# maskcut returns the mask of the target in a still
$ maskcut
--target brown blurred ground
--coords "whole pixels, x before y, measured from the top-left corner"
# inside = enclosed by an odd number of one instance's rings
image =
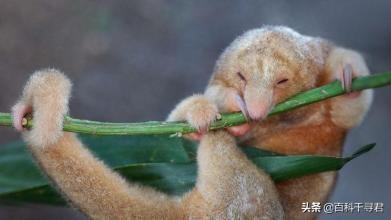
[[[46,67],[56,67],[67,73],[74,82],[73,98],[71,104],[71,114],[78,118],[107,121],[133,121],[162,120],[179,100],[193,93],[202,92],[206,84],[218,54],[239,34],[250,28],[255,28],[265,24],[280,24],[290,26],[305,34],[321,36],[363,52],[373,73],[391,69],[391,2],[386,0],[361,2],[352,0],[344,1],[276,1],[165,1],[161,0],[113,1],[84,1],[47,0],[25,1],[0,0],[0,112],[6,112],[17,98],[29,74],[38,69]],[[342,214],[324,215],[321,219],[390,219],[391,189],[391,179],[389,174],[391,149],[389,136],[390,132],[391,87],[376,90],[376,99],[367,119],[362,126],[351,133],[346,144],[346,152],[351,152],[358,146],[375,141],[379,144],[374,151],[343,168],[332,202],[385,202],[385,214]],[[28,205],[23,207],[0,207],[0,219],[83,219],[82,215],[70,209]],[[18,135],[10,129],[0,127],[0,145],[18,139]]]

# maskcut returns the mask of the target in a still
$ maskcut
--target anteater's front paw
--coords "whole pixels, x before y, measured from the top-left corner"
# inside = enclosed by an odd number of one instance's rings
[[[167,121],[185,121],[189,123],[193,127],[197,129],[198,133],[192,133],[186,136],[192,139],[199,140],[206,131],[208,131],[210,124],[221,117],[218,110],[217,105],[212,102],[203,95],[194,95],[184,100],[176,106],[176,108],[172,111],[168,117]]]
[[[209,127],[211,124],[213,122],[221,116],[219,113],[217,106],[204,97],[202,96],[193,96],[190,101],[190,104],[186,112],[185,118],[188,123],[192,126],[196,128],[199,132],[204,133],[208,131]]]
[[[356,52],[351,50],[341,48],[337,48],[332,51],[328,59],[327,67],[332,74],[332,79],[338,79],[341,83],[342,87],[345,91],[347,93],[344,97],[352,98],[356,98],[360,96],[361,92],[352,92],[352,82],[353,78],[368,75],[369,71],[362,56]]]

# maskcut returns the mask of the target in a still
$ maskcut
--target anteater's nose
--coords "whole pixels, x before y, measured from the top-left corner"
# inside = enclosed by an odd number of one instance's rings
[[[266,89],[253,88],[249,88],[245,90],[244,98],[248,111],[249,115],[252,120],[261,120],[267,117],[268,114],[271,108],[272,103],[273,93],[270,91]]]
[[[259,102],[260,103],[250,103],[246,106],[248,106],[248,112],[251,119],[256,121],[261,120],[267,117],[269,110],[269,106],[267,106],[263,103]]]

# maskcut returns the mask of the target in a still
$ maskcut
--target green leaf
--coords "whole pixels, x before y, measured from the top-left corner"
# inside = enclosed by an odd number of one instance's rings
[[[172,138],[165,136],[118,136],[114,137],[88,136],[80,136],[94,154],[122,175],[129,180],[153,187],[164,192],[174,195],[179,195],[191,189],[194,185],[197,173],[197,169],[195,160],[197,144],[181,138]],[[25,145],[21,141],[3,146],[0,150],[0,201],[5,204],[17,204],[29,202],[56,205],[65,205],[64,201],[55,190],[51,187],[35,165]],[[342,158],[306,155],[302,156],[287,156],[249,147],[242,148],[249,158],[256,164],[268,172],[275,181],[280,181],[301,176],[320,172],[340,169],[346,163],[356,157],[371,150],[375,144],[362,147],[350,157]]]

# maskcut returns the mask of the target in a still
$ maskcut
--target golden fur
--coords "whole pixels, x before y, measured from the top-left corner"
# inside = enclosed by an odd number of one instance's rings
[[[354,77],[370,74],[362,56],[354,51],[338,47],[325,40],[301,35],[287,27],[267,27],[249,31],[234,41],[223,53],[217,63],[215,70],[205,94],[211,100],[217,105],[220,111],[238,111],[238,104],[233,97],[238,95],[243,98],[252,119],[264,118],[274,105],[299,92],[326,84],[336,79],[342,79],[342,72],[345,65],[352,65]],[[355,97],[348,95],[337,97],[318,103],[303,107],[290,112],[270,117],[259,122],[250,122],[250,131],[239,140],[253,146],[286,154],[314,154],[336,156],[341,154],[343,144],[347,131],[360,123],[368,110],[372,100],[372,90],[367,90],[360,93]],[[295,179],[276,184],[284,210],[286,219],[315,219],[316,213],[301,213],[302,202],[325,202],[334,185],[336,177],[334,171]],[[281,78],[289,80],[281,85],[277,83]],[[238,77],[238,71],[245,79]],[[263,112],[256,111],[265,108]]]
[[[68,200],[74,206],[93,219],[312,219],[316,215],[301,213],[301,202],[325,201],[335,182],[335,173],[331,172],[308,176],[274,184],[268,175],[251,163],[237,147],[235,139],[225,131],[208,132],[202,137],[198,150],[198,176],[196,185],[193,190],[181,197],[170,197],[151,188],[127,182],[91,154],[74,134],[62,132],[63,115],[67,115],[71,84],[65,75],[53,69],[46,69],[33,74],[25,88],[22,97],[13,109],[15,127],[23,132],[23,136],[42,169]],[[363,92],[356,97],[344,96],[308,106],[280,115],[264,119],[267,114],[274,105],[297,93],[341,78],[341,72],[345,64],[352,65],[354,76],[369,74],[365,63],[359,54],[353,51],[336,47],[321,39],[304,36],[286,27],[267,27],[247,32],[234,41],[219,58],[214,73],[204,94],[190,97],[181,102],[168,117],[169,121],[186,120],[201,131],[206,132],[208,125],[219,116],[219,112],[242,111],[251,119],[256,120],[248,126],[237,127],[238,134],[248,133],[239,140],[254,146],[288,154],[303,154],[340,155],[346,131],[360,122],[365,114],[370,104],[372,95],[370,91]],[[29,131],[22,130],[21,121],[24,114],[32,111],[35,128]],[[239,131],[246,127],[245,133]]]

